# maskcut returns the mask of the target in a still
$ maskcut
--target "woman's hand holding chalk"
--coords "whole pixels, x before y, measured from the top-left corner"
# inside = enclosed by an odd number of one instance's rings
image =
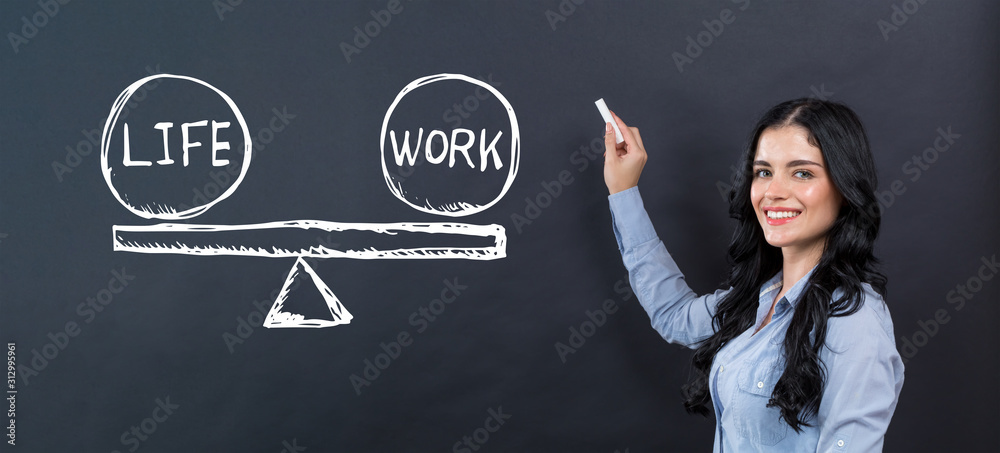
[[[624,139],[620,130],[617,124],[613,118],[603,98],[602,98],[594,102],[599,110],[601,115],[606,123],[611,123],[614,129],[617,143],[622,143]]]
[[[612,121],[606,123],[605,136],[605,152],[604,179],[611,195],[628,189],[637,185],[640,176],[647,157],[638,128],[629,127],[616,115],[611,112]],[[615,143],[616,137],[612,135],[612,130],[616,132],[624,131],[624,142]]]

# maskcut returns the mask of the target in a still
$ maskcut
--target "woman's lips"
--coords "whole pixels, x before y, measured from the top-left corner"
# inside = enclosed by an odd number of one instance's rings
[[[791,208],[771,207],[763,209],[768,224],[773,226],[785,224],[790,222],[797,218],[803,211]]]

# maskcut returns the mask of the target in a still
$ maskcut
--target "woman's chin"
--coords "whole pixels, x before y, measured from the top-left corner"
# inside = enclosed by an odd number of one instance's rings
[[[784,234],[777,234],[767,235],[765,232],[765,239],[768,244],[772,246],[777,248],[781,248],[786,247],[792,245],[793,241]]]

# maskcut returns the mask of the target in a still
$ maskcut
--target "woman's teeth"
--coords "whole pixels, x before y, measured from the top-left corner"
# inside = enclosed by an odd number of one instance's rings
[[[790,218],[798,216],[802,212],[798,211],[767,211],[767,217],[771,219],[779,219]]]

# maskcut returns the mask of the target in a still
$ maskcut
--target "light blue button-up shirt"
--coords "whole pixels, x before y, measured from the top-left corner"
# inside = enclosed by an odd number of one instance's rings
[[[765,282],[760,291],[755,325],[723,346],[717,354],[710,369],[709,382],[716,420],[714,452],[863,452],[880,451],[903,384],[904,367],[895,346],[892,320],[883,299],[865,283],[863,308],[848,317],[829,317],[826,343],[819,356],[828,371],[817,416],[807,420],[812,426],[798,433],[780,418],[779,407],[765,407],[784,369],[783,341],[796,305],[812,271],[791,286],[777,303],[770,322],[758,332],[754,333],[764,320],[782,285],[782,272]],[[656,234],[642,203],[637,186],[609,196],[615,234],[634,292],[651,319],[652,325],[666,341],[694,349],[713,334],[712,319],[718,303],[729,289],[698,297],[687,285],[681,272]],[[833,297],[843,294],[838,290]]]

